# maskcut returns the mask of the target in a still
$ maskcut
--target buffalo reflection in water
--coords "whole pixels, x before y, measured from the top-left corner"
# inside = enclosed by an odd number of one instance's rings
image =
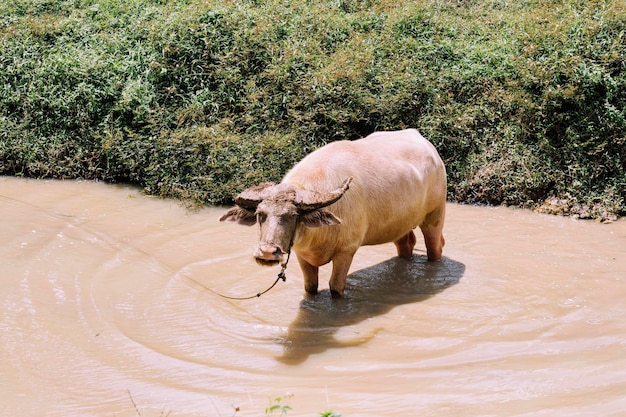
[[[414,255],[410,260],[395,257],[373,266],[354,272],[348,276],[347,282],[346,297],[339,299],[331,299],[328,289],[315,295],[308,295],[301,301],[298,315],[288,328],[287,334],[279,341],[284,347],[283,355],[278,358],[281,362],[294,365],[305,361],[310,355],[324,352],[328,349],[357,346],[371,340],[376,333],[350,341],[341,341],[334,338],[335,333],[342,328],[387,313],[395,306],[423,301],[458,283],[465,270],[465,265],[444,256],[440,262],[428,262],[425,256]]]

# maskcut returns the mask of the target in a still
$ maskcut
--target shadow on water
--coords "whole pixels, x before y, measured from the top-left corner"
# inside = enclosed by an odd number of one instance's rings
[[[413,256],[411,260],[395,257],[373,266],[354,272],[348,276],[346,294],[344,299],[331,299],[329,291],[325,290],[315,295],[310,295],[301,301],[297,317],[290,325],[286,334],[281,341],[284,347],[283,355],[277,358],[283,363],[294,365],[304,362],[310,355],[321,353],[332,348],[350,347],[362,344],[372,339],[376,334],[351,341],[339,341],[333,335],[343,327],[356,324],[370,318],[385,314],[395,306],[423,301],[458,283],[465,270],[464,264],[445,257],[439,262],[428,262],[425,256]]]

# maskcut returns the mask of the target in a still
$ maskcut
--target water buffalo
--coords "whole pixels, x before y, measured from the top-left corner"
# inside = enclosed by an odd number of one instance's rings
[[[246,225],[260,224],[260,239],[254,255],[258,263],[273,266],[281,261],[292,246],[303,272],[305,290],[309,293],[317,293],[319,267],[332,261],[333,265],[329,286],[333,297],[343,297],[348,272],[354,255],[360,246],[394,242],[399,257],[410,258],[416,243],[415,228],[419,226],[423,234],[429,261],[440,260],[445,242],[442,233],[445,215],[446,193],[446,173],[444,165],[434,146],[413,129],[399,131],[374,133],[360,140],[331,143],[309,154],[290,170],[279,184],[263,183],[245,190],[235,198],[236,205],[220,218]]]

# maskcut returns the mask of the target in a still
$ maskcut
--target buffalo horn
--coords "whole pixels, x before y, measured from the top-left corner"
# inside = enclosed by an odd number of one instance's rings
[[[255,209],[261,201],[269,196],[269,188],[273,187],[276,184],[272,182],[265,182],[254,186],[253,186],[243,191],[235,197],[235,204],[245,208]]]
[[[296,201],[294,201],[294,205],[299,209],[303,211],[310,211],[322,208],[330,205],[338,201],[349,188],[349,186],[353,178],[349,176],[338,189],[327,193],[320,193],[313,191],[304,190],[302,191],[298,191]]]

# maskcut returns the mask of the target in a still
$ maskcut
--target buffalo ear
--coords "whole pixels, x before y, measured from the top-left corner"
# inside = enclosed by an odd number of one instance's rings
[[[319,210],[315,210],[302,213],[300,217],[300,220],[304,226],[311,228],[315,228],[325,226],[336,225],[341,224],[340,219],[330,212],[323,210],[317,209]]]
[[[220,217],[219,221],[234,221],[239,224],[244,225],[251,226],[255,224],[257,220],[255,212],[239,206],[235,206],[230,209],[227,213]]]

